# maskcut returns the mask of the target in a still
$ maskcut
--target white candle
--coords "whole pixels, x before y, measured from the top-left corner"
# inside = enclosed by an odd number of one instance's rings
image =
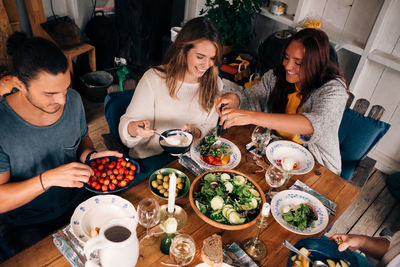
[[[173,213],[174,212],[175,200],[176,184],[176,180],[177,178],[174,171],[170,177],[169,184],[169,190],[168,207],[168,211],[169,213]]]

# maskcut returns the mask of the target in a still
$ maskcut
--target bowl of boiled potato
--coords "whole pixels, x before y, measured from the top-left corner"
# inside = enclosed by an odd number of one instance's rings
[[[170,168],[163,168],[156,171],[150,176],[149,181],[149,186],[153,194],[160,198],[164,199],[168,199],[170,190],[169,185],[171,175],[174,172],[177,178],[176,181],[176,187],[175,198],[178,199],[184,197],[188,192],[190,188],[190,181],[186,174],[176,169]]]

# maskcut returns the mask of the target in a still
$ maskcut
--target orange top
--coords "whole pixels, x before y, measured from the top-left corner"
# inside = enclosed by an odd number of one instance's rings
[[[288,102],[286,108],[286,114],[297,114],[297,109],[300,104],[301,100],[301,95],[299,95],[300,90],[296,85],[296,91],[288,95]],[[288,133],[283,131],[276,131],[279,136],[287,140],[289,140],[295,142],[299,144],[302,144],[301,140],[298,138],[297,134]],[[299,113],[301,110],[301,106],[298,111]]]

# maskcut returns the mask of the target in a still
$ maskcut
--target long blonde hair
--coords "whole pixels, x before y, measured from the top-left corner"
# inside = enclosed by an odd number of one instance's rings
[[[187,57],[188,51],[194,47],[196,43],[205,40],[211,41],[216,48],[216,53],[214,65],[208,69],[200,79],[200,83],[198,92],[199,96],[199,103],[204,110],[208,112],[214,107],[215,100],[219,93],[218,84],[218,67],[222,61],[222,45],[216,28],[212,22],[206,17],[197,17],[187,22],[178,34],[176,40],[172,43],[168,49],[162,65],[155,68],[165,74],[166,83],[171,97],[175,97],[178,90],[178,82],[184,80],[184,77],[187,70]]]

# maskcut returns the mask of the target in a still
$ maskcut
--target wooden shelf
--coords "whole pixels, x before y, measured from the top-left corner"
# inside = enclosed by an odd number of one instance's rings
[[[372,52],[368,54],[368,59],[372,61],[400,72],[400,58],[390,54],[384,52],[379,50],[373,50]]]
[[[261,10],[260,14],[265,16],[273,20],[277,21],[290,27],[295,27],[296,25],[294,22],[294,15],[285,15],[287,14],[279,15],[275,15],[271,13],[267,7],[262,7]]]
[[[327,28],[322,25],[322,30],[326,32],[329,37],[330,41],[335,45],[335,50],[345,49],[361,56],[364,50],[364,46],[354,41],[350,35],[346,35]],[[262,7],[260,14],[290,27],[295,28],[299,26],[298,22],[295,22],[294,15],[274,15],[270,13],[268,7]]]

